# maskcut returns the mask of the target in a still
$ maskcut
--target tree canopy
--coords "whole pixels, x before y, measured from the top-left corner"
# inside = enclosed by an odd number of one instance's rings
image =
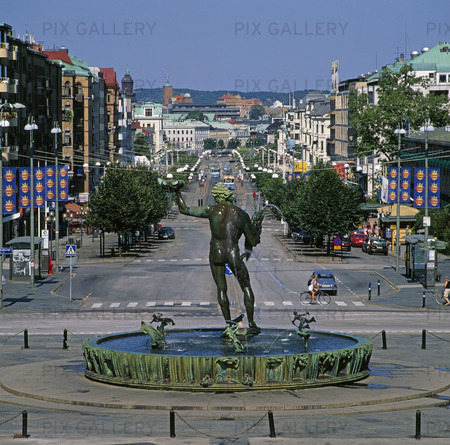
[[[418,129],[429,120],[435,127],[446,126],[449,122],[449,103],[446,95],[436,95],[432,93],[425,95],[417,88],[428,86],[429,79],[415,76],[411,65],[406,64],[396,73],[386,69],[381,74],[376,92],[379,101],[375,106],[373,102],[373,92],[367,93],[357,92],[355,88],[350,91],[349,104],[349,113],[350,125],[356,132],[357,138],[355,146],[356,151],[359,156],[364,156],[374,151],[378,154],[383,153],[390,159],[396,154],[398,137],[394,132],[396,128],[404,127],[404,123],[407,119],[411,129]]]
[[[195,111],[191,111],[187,114],[187,118],[190,119],[197,120],[202,122],[205,120],[205,116],[203,112],[199,110],[193,110]]]
[[[216,139],[210,138],[205,138],[203,142],[203,146],[204,150],[212,150],[216,149],[217,145],[217,143]]]
[[[95,192],[91,194],[89,205],[90,209],[88,219],[89,223],[95,228],[103,231],[121,234],[132,232],[143,229],[147,225],[155,223],[163,217],[168,207],[168,200],[165,192],[158,183],[156,174],[143,165],[138,165],[134,167],[114,166],[108,168],[103,181]]]
[[[252,106],[249,112],[249,119],[253,120],[257,120],[259,119],[264,115],[265,111],[263,106],[258,104]]]

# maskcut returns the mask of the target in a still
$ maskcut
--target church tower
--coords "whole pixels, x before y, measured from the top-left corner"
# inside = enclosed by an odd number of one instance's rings
[[[134,81],[130,75],[129,71],[127,68],[126,73],[121,82],[122,86],[122,93],[126,98],[130,98],[132,102],[136,101],[135,97],[134,88]]]
[[[173,88],[170,83],[168,77],[166,79],[165,85],[163,86],[162,99],[163,106],[166,106],[171,103],[171,99],[173,95]]]

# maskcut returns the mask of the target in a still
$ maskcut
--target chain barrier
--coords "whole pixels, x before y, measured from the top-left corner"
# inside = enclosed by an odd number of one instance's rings
[[[373,340],[374,339],[384,331],[381,331],[379,332],[369,339]]]
[[[24,413],[22,412],[19,413],[8,419],[4,421],[2,421],[1,420],[0,425],[3,425],[9,422],[22,415]]]
[[[438,336],[427,330],[425,330],[427,333],[436,338],[445,342],[450,342],[450,340],[448,340]]]
[[[4,349],[3,348],[7,342],[9,340],[23,333],[24,333],[25,330],[22,330],[17,333],[7,337],[6,338],[0,349]]]
[[[191,425],[191,424],[184,419],[176,412],[175,411],[176,416],[188,427],[200,434],[207,437],[223,440],[224,439],[232,439],[238,437],[254,428],[255,427],[267,416],[267,412],[258,420],[252,425],[251,425],[247,428],[239,432],[232,435],[226,436],[218,436],[207,433],[204,432]]]

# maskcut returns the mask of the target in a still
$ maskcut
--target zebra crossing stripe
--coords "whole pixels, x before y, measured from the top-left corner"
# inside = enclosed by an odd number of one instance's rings
[[[103,303],[93,303],[91,307],[92,309],[93,307],[93,309],[102,307]]]
[[[356,306],[364,306],[366,305],[362,302],[358,301],[355,301],[352,303]]]
[[[174,304],[174,302],[164,302],[164,306],[173,306]]]
[[[138,302],[131,302],[127,304],[127,307],[136,307],[138,304]]]
[[[146,305],[148,307],[152,307],[156,306],[156,302],[147,302]]]
[[[192,303],[190,302],[183,302],[182,301],[181,306],[191,306]]]
[[[282,304],[286,306],[291,306],[293,305],[292,301],[283,301]]]
[[[347,306],[347,303],[346,303],[342,301],[335,301],[336,305],[341,306]]]
[[[200,306],[208,306],[211,304],[208,302],[200,302]]]
[[[120,306],[120,303],[111,303],[109,307],[114,308],[116,308]]]
[[[267,306],[274,306],[275,304],[276,303],[269,301],[267,301],[263,303]]]

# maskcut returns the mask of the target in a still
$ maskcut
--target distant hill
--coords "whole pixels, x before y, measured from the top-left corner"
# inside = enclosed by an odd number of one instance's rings
[[[188,93],[192,96],[194,104],[215,104],[217,99],[226,93],[230,93],[234,95],[239,94],[243,97],[260,99],[263,104],[269,106],[278,100],[287,105],[289,102],[289,97],[291,93],[273,92],[246,92],[225,90],[209,91],[173,88],[173,94],[177,95]],[[159,103],[162,103],[162,88],[155,88],[151,89],[139,89],[135,90],[136,97],[137,101],[141,103],[147,101]],[[314,90],[301,90],[293,92],[296,100],[304,98],[307,93]]]

